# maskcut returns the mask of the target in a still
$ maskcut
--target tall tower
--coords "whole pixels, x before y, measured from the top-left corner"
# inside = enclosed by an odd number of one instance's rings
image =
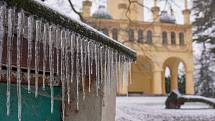
[[[92,4],[92,2],[88,0],[84,0],[82,4],[83,5],[82,9],[83,7],[82,13],[82,15],[85,19],[86,18],[90,17],[91,8]]]
[[[160,20],[160,14],[159,16],[160,12],[160,9],[157,5],[157,0],[154,0],[154,5],[151,10],[152,12],[153,18],[153,22],[159,22]]]
[[[190,14],[191,12],[189,8],[188,7],[188,0],[185,0],[185,4],[183,5],[185,5],[185,9],[182,11],[184,18],[184,23],[185,25],[189,25],[190,23]]]
[[[136,21],[143,21],[144,19],[144,7],[140,5],[142,4],[142,5],[144,4],[144,0],[131,0],[131,2],[130,4],[128,0],[107,0],[107,4],[108,12],[112,15],[113,19],[128,19]]]

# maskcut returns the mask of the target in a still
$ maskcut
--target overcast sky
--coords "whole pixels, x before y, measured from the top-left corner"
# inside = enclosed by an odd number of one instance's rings
[[[65,15],[73,18],[78,19],[77,15],[73,12],[67,0],[46,0],[43,4],[47,5],[52,8],[58,11],[59,11]],[[168,2],[172,4],[169,4],[165,5],[165,1],[163,0],[163,2],[158,2],[158,6],[159,6],[161,10],[166,10],[170,12],[170,6],[172,6],[178,24],[183,24],[183,20],[182,11],[184,8],[184,0],[168,0],[173,2]],[[151,8],[153,4],[153,0],[144,0],[144,5],[146,6],[144,9],[144,14],[145,18],[144,21],[151,21],[152,19],[151,11],[148,9],[146,8]],[[106,0],[92,0],[93,2],[91,13],[95,12],[97,10],[98,6],[102,4],[102,5],[106,5]],[[74,5],[77,10],[81,11],[82,5],[82,1],[84,0],[72,0],[72,1]],[[189,0],[189,7],[190,9],[192,5],[190,4],[192,3],[191,0]],[[41,0],[37,0],[35,1],[40,1],[41,3]]]

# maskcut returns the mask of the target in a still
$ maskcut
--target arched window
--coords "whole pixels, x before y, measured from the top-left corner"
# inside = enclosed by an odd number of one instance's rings
[[[138,41],[139,43],[143,43],[144,41],[144,35],[143,30],[138,30]]]
[[[180,32],[182,33],[179,33],[179,42],[180,46],[183,46],[184,44],[184,33]]]
[[[171,32],[171,43],[172,45],[176,45],[176,36],[175,32]]]
[[[147,33],[147,39],[146,43],[148,44],[152,44],[152,31],[148,30]]]
[[[167,32],[162,32],[162,41],[163,45],[167,45],[168,43],[168,39]]]
[[[114,28],[113,30],[112,28],[112,37],[114,40],[118,40],[118,30]]]
[[[128,32],[128,41],[133,42],[134,40],[134,30],[133,29],[129,29]]]
[[[104,34],[109,35],[108,29],[106,28],[104,28],[100,30],[104,33]]]

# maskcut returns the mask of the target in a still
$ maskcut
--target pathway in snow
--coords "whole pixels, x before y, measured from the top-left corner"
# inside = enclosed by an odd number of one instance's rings
[[[176,109],[165,109],[165,103],[166,97],[117,97],[117,104],[116,121],[215,121],[215,109],[212,109],[208,106],[204,104],[198,103],[188,103],[182,106],[182,109],[174,110]]]

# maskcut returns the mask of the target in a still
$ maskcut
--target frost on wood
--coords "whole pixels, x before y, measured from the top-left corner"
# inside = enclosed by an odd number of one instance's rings
[[[8,117],[10,114],[10,89],[12,81],[12,74],[15,69],[16,73],[18,106],[18,120],[22,121],[22,105],[21,84],[26,84],[28,92],[34,93],[36,98],[40,95],[39,87],[42,87],[44,91],[46,87],[50,87],[50,102],[51,106],[50,113],[54,113],[54,86],[61,86],[62,92],[61,96],[62,106],[62,119],[65,120],[65,109],[66,101],[69,105],[72,102],[71,91],[75,88],[76,107],[79,111],[79,100],[81,94],[84,100],[86,91],[93,93],[91,88],[95,88],[95,92],[97,96],[100,96],[102,87],[106,87],[108,93],[116,93],[116,89],[111,87],[118,82],[123,82],[128,84],[129,66],[131,62],[130,56],[128,56],[124,53],[110,46],[106,45],[95,39],[89,38],[82,33],[66,28],[45,21],[41,18],[35,17],[35,15],[25,15],[25,10],[17,11],[14,9],[8,9],[4,6],[0,6],[0,74],[3,74],[1,70],[3,57],[2,55],[4,38],[7,38],[7,46],[5,50],[7,50],[6,63],[4,66],[6,66],[7,97],[6,104]],[[16,63],[13,63],[12,58],[14,53],[12,49],[15,49]],[[26,52],[22,51],[26,48]],[[87,28],[86,31],[90,31]]]

